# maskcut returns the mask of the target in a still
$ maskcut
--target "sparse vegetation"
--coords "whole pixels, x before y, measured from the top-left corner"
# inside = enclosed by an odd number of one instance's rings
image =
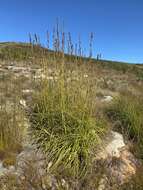
[[[115,128],[116,130],[118,129],[122,133],[128,137],[128,139],[132,140],[136,145],[134,151],[135,152],[141,157],[139,158],[143,158],[143,116],[143,101],[142,97],[137,97],[127,93],[128,94],[124,93],[126,94],[122,95],[116,99],[115,100],[113,104],[109,107],[108,107],[106,111],[108,116],[115,124]]]
[[[53,50],[49,50],[49,42],[50,34],[47,32],[47,37],[48,49],[41,46],[39,37],[35,34],[33,40],[30,34],[30,43],[0,43],[0,96],[1,100],[0,119],[0,160],[5,168],[15,164],[17,158],[16,155],[22,151],[22,145],[26,129],[24,110],[25,106],[30,122],[30,126],[26,132],[30,132],[33,142],[37,148],[43,151],[47,162],[47,171],[46,176],[41,176],[35,168],[33,162],[29,163],[27,161],[27,166],[24,171],[24,176],[23,180],[19,179],[15,174],[9,174],[0,178],[0,188],[3,190],[12,190],[17,189],[26,190],[30,187],[36,190],[51,189],[50,183],[47,175],[53,175],[56,184],[55,189],[84,189],[89,190],[97,188],[105,172],[104,166],[100,164],[98,170],[95,166],[96,151],[100,146],[105,136],[110,129],[107,124],[113,125],[113,129],[121,132],[133,144],[132,151],[138,158],[143,159],[143,121],[142,117],[143,113],[143,100],[140,95],[142,92],[142,67],[138,65],[132,65],[124,63],[102,60],[92,59],[92,51],[93,33],[90,37],[89,49],[89,57],[83,57],[84,54],[81,45],[81,40],[79,37],[79,43],[74,46],[70,32],[67,36],[67,43],[66,45],[65,33],[60,34],[57,26],[53,36]],[[132,183],[121,186],[117,184],[110,188],[114,190],[121,189],[140,189],[143,185],[139,178],[140,173],[132,178]],[[113,95],[113,104],[106,101],[103,97],[110,94]],[[109,121],[107,122],[103,113],[105,107]],[[134,95],[126,92],[134,88]],[[66,182],[72,186],[65,187]],[[62,183],[63,178],[68,181]],[[119,90],[125,90],[124,94]],[[46,183],[46,187],[42,185]]]
[[[137,169],[137,172],[135,176],[133,176],[135,177],[131,179],[130,182],[126,183],[119,188],[119,190],[142,190],[143,188],[143,175],[142,174],[143,170],[142,165],[141,167]]]

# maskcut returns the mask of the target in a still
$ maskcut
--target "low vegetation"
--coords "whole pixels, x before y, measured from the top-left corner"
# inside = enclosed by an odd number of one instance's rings
[[[20,104],[20,100],[21,92],[20,86],[23,86],[18,84],[19,78],[17,81],[11,73],[7,75],[1,75],[1,73],[0,72],[1,77],[0,82],[0,159],[2,160],[9,157],[10,153],[19,153],[22,149],[22,143],[24,132],[24,116],[25,114],[21,108]]]
[[[122,95],[114,100],[114,103],[110,106],[108,107],[106,111],[109,118],[114,122],[115,126],[114,126],[116,130],[118,130],[123,134],[130,140],[132,140],[135,145],[134,153],[136,152],[140,158],[143,158],[143,101],[142,97],[136,96],[126,93],[123,95]]]
[[[8,151],[14,151],[19,152],[19,151],[21,148],[21,144],[23,129],[22,122],[22,120],[20,125],[19,119],[23,119],[21,117],[19,118],[18,119],[19,115],[18,110],[13,110],[13,112],[9,114],[7,110],[0,110],[0,150],[3,151],[7,150]]]
[[[17,158],[17,154],[21,152],[24,135],[29,132],[33,142],[37,148],[43,151],[47,162],[47,174],[54,176],[58,185],[55,189],[66,189],[60,181],[66,178],[74,187],[70,189],[96,189],[104,175],[105,169],[103,165],[98,165],[98,171],[96,170],[95,165],[96,150],[99,149],[108,131],[111,130],[108,123],[113,126],[114,130],[118,130],[128,141],[132,142],[131,150],[138,158],[143,159],[143,100],[141,96],[142,90],[142,75],[143,73],[142,66],[110,61],[91,59],[92,50],[90,49],[90,57],[83,57],[83,51],[79,43],[79,49],[74,49],[70,34],[67,40],[69,44],[66,44],[65,33],[59,34],[58,27],[56,33],[53,39],[53,50],[47,49],[41,46],[37,37],[35,34],[36,44],[31,38],[30,43],[0,43],[0,83],[0,96],[1,100],[0,111],[0,160],[6,168],[15,164]],[[43,188],[42,183],[46,184],[47,176],[45,178],[36,172],[32,162],[27,167],[25,172],[23,181],[14,174],[9,174],[0,179],[0,188],[3,190],[21,189],[26,190],[30,188],[37,190],[50,189],[49,182]],[[140,170],[132,181],[132,183],[121,186],[117,184],[110,188],[114,190],[121,189],[130,189],[134,190],[143,187],[142,180],[139,180]],[[30,122],[30,127],[25,128],[25,106],[27,111],[26,113]],[[131,94],[131,87],[137,91],[136,95]],[[108,95],[112,95],[110,104],[107,100]],[[89,46],[92,47],[92,38]],[[67,52],[65,49],[66,45],[68,48]],[[120,92],[125,89],[125,93]],[[58,38],[62,35],[62,39]]]

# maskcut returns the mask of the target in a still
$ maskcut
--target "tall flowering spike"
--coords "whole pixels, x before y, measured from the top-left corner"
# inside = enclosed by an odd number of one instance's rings
[[[30,33],[29,34],[29,43],[32,44],[32,37]]]
[[[48,50],[50,46],[50,35],[48,30],[47,32],[47,46]]]
[[[67,45],[68,45],[67,50],[68,52],[66,53],[70,54],[70,42],[69,35],[69,31],[68,34]]]
[[[56,51],[59,51],[60,49],[60,41],[59,28],[59,22],[57,18],[57,20],[56,33]]]
[[[92,58],[92,49],[94,36],[92,32],[91,32],[90,36],[90,40],[89,47],[90,45],[89,49],[90,47],[89,53],[89,57]]]
[[[69,52],[72,56],[73,54],[73,48],[72,39],[70,31],[68,34],[69,40],[69,48],[70,50]]]
[[[75,45],[75,56],[77,56],[77,42]]]
[[[37,39],[37,45],[41,46],[39,45],[41,45],[40,36],[38,34]]]
[[[35,41],[36,46],[38,43],[38,38],[36,32],[34,35]]]
[[[62,51],[64,54],[65,48],[65,33],[63,31],[62,36]]]
[[[79,34],[79,41],[78,54],[81,58],[82,55],[82,51],[81,44],[81,38]]]
[[[56,50],[55,43],[56,39],[55,41],[55,26],[53,29],[53,37],[52,35],[53,41],[53,50]]]

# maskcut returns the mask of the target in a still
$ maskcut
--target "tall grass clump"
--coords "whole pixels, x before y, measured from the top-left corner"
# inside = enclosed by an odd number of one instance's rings
[[[101,141],[100,137],[104,130],[102,123],[96,121],[92,116],[92,112],[93,106],[89,100],[87,96],[87,91],[83,92],[82,86],[77,86],[77,82],[72,83],[63,85],[61,90],[61,81],[55,81],[52,83],[46,83],[42,91],[38,95],[35,99],[34,108],[33,106],[31,119],[32,127],[32,132],[37,144],[47,153],[47,157],[48,161],[52,163],[51,169],[54,170],[60,167],[65,169],[69,169],[71,174],[79,176],[85,174],[90,160],[90,154],[91,149],[95,147]]]
[[[21,143],[23,139],[24,125],[24,113],[19,103],[21,95],[21,91],[19,83],[18,84],[19,79],[15,80],[12,74],[8,74],[7,76],[4,75],[0,82],[0,89],[2,93],[0,96],[0,151],[11,152],[15,151],[19,151],[19,147],[21,149],[22,146]]]
[[[142,159],[143,157],[143,101],[141,97],[137,97],[130,94],[131,95],[127,94],[125,95],[121,95],[119,98],[115,99],[114,103],[106,110],[109,118],[116,123],[118,128],[122,133],[127,135],[128,138],[134,142],[137,146],[135,151],[139,154]]]
[[[46,74],[46,69],[48,70],[48,65],[45,70],[45,75],[47,78],[41,81],[41,90],[33,99],[34,102],[32,107],[30,120],[31,122],[31,133],[37,145],[42,148],[44,152],[46,152],[48,162],[50,163],[50,168],[49,168],[52,172],[59,171],[71,176],[78,178],[85,176],[86,172],[87,172],[91,162],[92,149],[94,149],[101,141],[101,136],[105,130],[104,123],[96,120],[93,116],[95,109],[95,105],[93,97],[94,95],[92,85],[93,87],[92,81],[88,77],[84,78],[84,67],[78,68],[78,62],[75,61],[74,69],[70,69],[70,67],[66,67],[64,51],[65,44],[64,43],[64,38],[65,36],[63,32],[62,39],[62,47],[60,52],[56,49],[55,54],[55,58],[56,72],[58,72],[58,76],[56,77],[53,76],[52,81],[48,79],[48,72]],[[56,42],[61,40],[57,39],[60,33],[57,32]],[[58,50],[59,50],[59,42],[58,44]]]
[[[8,109],[2,108],[4,109],[0,109],[0,150],[5,151],[19,151],[20,146],[21,148],[21,143],[23,135],[22,116],[21,118],[20,111],[21,110],[16,110],[18,109],[14,108],[10,111],[6,110]]]

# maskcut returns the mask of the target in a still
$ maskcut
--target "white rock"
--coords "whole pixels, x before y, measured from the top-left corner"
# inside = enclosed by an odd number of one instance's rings
[[[84,74],[84,78],[88,78],[88,75],[86,74]]]
[[[12,69],[14,66],[10,65],[6,67],[8,70]]]
[[[102,151],[100,151],[97,155],[97,160],[100,161],[105,164],[106,170],[106,171],[101,178],[98,190],[106,190],[111,188],[109,187],[108,189],[108,185],[105,181],[110,181],[111,178],[116,184],[122,184],[127,182],[136,174],[136,170],[138,166],[139,162],[129,150],[129,147],[125,145],[123,137],[120,133],[112,131],[111,130],[111,134],[109,136],[109,140],[108,138],[109,143],[104,147]]]
[[[13,166],[9,166],[8,169],[9,170],[12,172],[15,172],[15,166],[11,165]]]
[[[8,171],[5,167],[4,169],[2,162],[0,160],[0,176],[2,176]]]
[[[120,152],[123,147],[125,147],[125,145],[123,137],[120,133],[112,131],[111,130],[112,140],[107,146],[105,149],[105,150],[109,156],[120,157]]]
[[[119,158],[120,156],[120,152],[125,146],[124,140],[122,135],[121,134],[117,132],[111,131],[110,138],[109,136],[108,142],[110,142],[106,145],[104,145],[103,150],[100,151],[97,155],[97,159],[108,159],[108,157],[113,158],[111,157],[115,157]]]
[[[29,89],[25,89],[21,91],[24,93],[30,93],[34,91]]]
[[[24,107],[28,106],[26,105],[26,101],[24,100],[20,100],[20,104]]]
[[[112,101],[113,97],[109,95],[105,96],[104,96],[102,101],[104,102],[108,102]]]

